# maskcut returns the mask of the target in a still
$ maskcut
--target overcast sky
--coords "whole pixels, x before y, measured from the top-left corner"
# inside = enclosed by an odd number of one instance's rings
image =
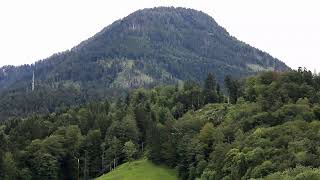
[[[197,0],[83,0],[0,0],[0,66],[9,64],[13,65],[28,64],[47,57],[54,53],[63,51],[69,49],[98,32],[104,27],[110,24],[117,19],[122,18],[139,9],[160,6],[176,6],[192,8],[203,11],[211,16],[232,35],[245,42],[264,51],[281,60],[291,67],[295,69],[300,66],[305,66],[312,71],[316,68],[320,72],[320,4],[318,0]]]

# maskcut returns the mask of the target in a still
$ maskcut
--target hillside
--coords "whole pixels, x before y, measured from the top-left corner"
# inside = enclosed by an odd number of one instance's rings
[[[129,163],[126,163],[120,166],[114,171],[111,172],[96,179],[97,180],[178,180],[178,178],[176,175],[175,171],[166,167],[158,166],[155,165],[149,161],[145,160],[140,160]]]
[[[185,83],[180,89],[175,86],[161,86],[149,89],[136,89],[130,92],[126,98],[108,102],[93,102],[79,107],[67,108],[55,113],[44,116],[39,114],[34,114],[25,118],[16,118],[0,124],[0,179],[59,179],[64,180],[77,179],[79,175],[81,179],[96,178],[110,170],[110,164],[114,163],[120,165],[146,155],[149,161],[155,164],[162,164],[176,171],[179,178],[184,180],[195,179],[207,180],[216,179],[232,180],[251,179],[296,179],[320,179],[320,77],[304,69],[284,73],[267,72],[241,80],[229,78],[226,82],[228,96],[222,94],[212,75],[208,75],[203,86],[190,82]],[[105,176],[109,178],[124,175],[120,178],[132,177],[157,172],[166,172],[167,168],[155,166],[146,161],[141,161],[132,168],[127,164],[117,170]]]
[[[17,115],[26,115],[32,112],[46,113],[58,110],[60,106],[67,107],[85,102],[113,97],[119,94],[119,90],[141,87],[148,87],[163,84],[176,84],[187,80],[202,81],[208,73],[214,73],[218,81],[222,84],[224,77],[229,74],[236,77],[243,77],[255,74],[260,71],[270,70],[285,71],[290,69],[284,63],[266,53],[240,41],[233,37],[223,28],[217,24],[213,18],[204,13],[192,9],[159,7],[160,8],[145,9],[137,11],[124,18],[117,21],[108,26],[88,40],[84,41],[70,50],[56,54],[46,59],[39,61],[32,65],[26,65],[17,67],[7,66],[0,68],[0,120]],[[36,90],[31,92],[32,75],[34,70]],[[66,102],[64,97],[69,97]]]

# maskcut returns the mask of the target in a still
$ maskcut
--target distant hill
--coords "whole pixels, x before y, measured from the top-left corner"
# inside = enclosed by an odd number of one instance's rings
[[[17,67],[7,66],[0,68],[0,119],[18,115],[23,115],[33,112],[45,113],[54,111],[61,107],[70,106],[92,100],[98,100],[119,94],[120,90],[141,87],[147,87],[162,84],[175,84],[187,80],[200,81],[210,72],[215,74],[219,82],[222,83],[224,76],[229,74],[238,77],[243,77],[255,74],[260,71],[270,70],[281,71],[289,70],[288,66],[268,54],[232,37],[226,30],[217,24],[213,18],[202,12],[190,9],[180,8],[158,7],[160,8],[145,9],[137,11],[124,18],[119,20],[108,26],[88,40],[84,41],[70,50],[56,54],[44,60],[39,61],[32,65],[26,65]],[[35,71],[36,90],[31,92],[32,72]]]
[[[177,180],[179,179],[175,173],[175,171],[166,167],[160,166],[155,165],[149,161],[145,160],[138,160],[140,161],[135,161],[131,163],[126,163],[120,166],[114,171],[111,172],[96,179],[97,180]]]

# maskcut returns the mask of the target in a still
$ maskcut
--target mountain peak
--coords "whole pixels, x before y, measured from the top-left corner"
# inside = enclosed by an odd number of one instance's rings
[[[191,9],[167,7],[159,7],[139,10],[111,24],[88,40],[84,41],[69,51],[57,54],[36,63],[32,66],[11,67],[10,70],[0,71],[0,93],[6,90],[12,90],[16,92],[23,92],[30,87],[33,69],[37,77],[36,84],[41,85],[43,89],[58,90],[66,88],[72,92],[78,102],[79,93],[87,99],[93,98],[97,99],[105,97],[109,88],[125,88],[147,87],[162,84],[175,84],[187,80],[202,81],[208,73],[213,73],[221,85],[226,75],[232,75],[240,78],[268,70],[285,71],[289,69],[284,63],[264,52],[240,41],[233,37],[211,17],[205,13]]]
[[[136,11],[126,17],[116,21],[88,40],[83,42],[74,49],[86,48],[85,46],[90,42],[94,41],[98,41],[103,44],[108,42],[101,42],[101,39],[107,40],[113,37],[118,39],[124,36],[129,36],[134,34],[138,36],[148,36],[145,38],[152,40],[158,41],[158,38],[165,38],[166,41],[173,41],[177,40],[182,41],[184,37],[180,36],[181,31],[185,31],[191,29],[209,33],[211,35],[218,33],[221,35],[228,36],[227,31],[218,25],[213,18],[203,12],[192,9],[183,8],[165,7],[158,7],[154,8],[148,8]]]

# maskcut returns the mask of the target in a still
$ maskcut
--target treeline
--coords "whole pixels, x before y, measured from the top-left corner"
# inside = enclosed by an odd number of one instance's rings
[[[86,106],[64,109],[46,116],[42,116],[35,114],[27,118],[16,118],[3,123],[0,129],[0,160],[0,177],[6,179],[77,179],[78,176],[84,179],[92,178],[109,171],[119,164],[138,157],[147,152],[152,148],[151,144],[154,130],[158,123],[164,125],[168,122],[179,118],[188,110],[201,108],[204,104],[220,102],[225,99],[220,90],[213,75],[209,74],[204,84],[203,88],[194,82],[186,82],[183,87],[173,86],[168,86],[158,87],[150,90],[138,89],[129,94],[125,98],[121,98],[114,102],[110,102],[106,101],[101,103],[96,102],[90,103]],[[150,154],[154,153],[150,150]]]
[[[150,149],[149,158],[158,163],[163,163],[176,168],[181,179],[198,179],[209,180],[222,179],[226,180],[249,179],[320,179],[319,158],[320,136],[319,132],[320,128],[320,77],[300,68],[299,70],[285,73],[267,72],[255,77],[251,77],[241,81],[226,78],[226,86],[228,87],[231,105],[222,103],[208,105],[197,111],[189,111],[181,118],[171,123],[167,122],[163,125],[159,124],[154,128],[156,133],[153,137],[153,144]]]
[[[253,178],[278,179],[302,177],[320,177],[319,163],[320,149],[320,77],[313,74],[309,71],[301,69],[285,73],[269,72],[242,80],[237,80],[229,76],[225,77],[225,85],[228,96],[223,95],[220,84],[216,82],[214,75],[209,74],[206,79],[201,85],[191,81],[185,83],[181,86],[162,86],[147,90],[143,89],[134,90],[125,97],[116,101],[94,102],[84,106],[66,109],[46,116],[34,115],[25,119],[17,118],[4,123],[0,127],[0,179],[78,179],[87,179],[96,177],[111,170],[117,165],[145,155],[155,163],[164,164],[176,169],[181,179],[201,179],[205,180],[220,179],[248,179]]]

